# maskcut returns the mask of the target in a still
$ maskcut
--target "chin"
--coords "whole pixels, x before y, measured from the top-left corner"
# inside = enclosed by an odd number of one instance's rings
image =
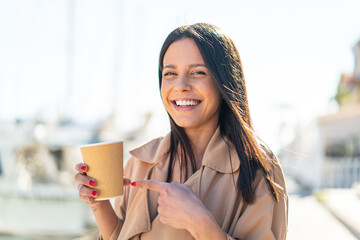
[[[197,128],[197,124],[187,122],[179,121],[175,121],[175,122],[178,126],[183,128],[186,129],[190,129]]]

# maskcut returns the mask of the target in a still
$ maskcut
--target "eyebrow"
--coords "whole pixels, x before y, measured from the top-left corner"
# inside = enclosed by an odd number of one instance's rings
[[[200,67],[198,66],[202,67],[206,67],[206,68],[208,67],[204,64],[200,63],[195,63],[197,64],[191,64],[190,67]],[[169,64],[170,65],[166,65],[165,64],[164,69],[167,68],[174,68],[175,70],[176,66],[175,65]]]

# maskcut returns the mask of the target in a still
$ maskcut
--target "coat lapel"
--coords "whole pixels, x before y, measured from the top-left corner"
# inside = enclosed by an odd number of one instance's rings
[[[133,200],[127,211],[125,220],[121,231],[118,239],[130,239],[139,234],[143,232],[149,231],[151,228],[151,224],[150,220],[148,200],[147,193],[147,189],[137,189],[138,191],[136,194],[136,199]]]
[[[126,214],[126,218],[118,239],[130,239],[144,232],[148,232],[151,228],[151,219],[155,218],[157,210],[157,203],[158,193],[144,189],[135,189],[139,192],[136,193],[136,199],[133,199],[131,205],[128,209]],[[144,146],[130,152],[134,157],[146,164],[152,165],[146,175],[144,179],[151,179],[165,182],[167,177],[168,161],[168,154],[170,143],[170,135],[168,135],[162,139],[154,140]]]
[[[169,239],[176,240],[190,240],[194,239],[192,235],[186,230],[182,229],[177,229],[162,223],[156,215],[151,224],[151,231],[145,232],[143,233],[142,238],[147,239],[152,239],[165,240]],[[201,175],[202,169],[200,169],[188,179],[185,183],[185,185],[188,185],[199,198],[198,191],[198,184],[200,179],[199,175]],[[149,207],[153,207],[156,210],[158,206],[157,201],[158,195],[159,194],[153,191],[149,191]],[[166,181],[167,174],[166,174],[163,181]]]

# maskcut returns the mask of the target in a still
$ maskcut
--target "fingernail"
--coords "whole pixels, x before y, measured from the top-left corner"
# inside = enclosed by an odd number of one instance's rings
[[[95,181],[91,180],[89,181],[89,185],[94,186],[96,185]]]
[[[82,170],[84,171],[88,168],[86,166],[82,166],[81,169]]]
[[[136,186],[136,182],[131,182],[131,185],[135,187]]]
[[[97,195],[97,191],[92,191],[92,195],[95,196]]]

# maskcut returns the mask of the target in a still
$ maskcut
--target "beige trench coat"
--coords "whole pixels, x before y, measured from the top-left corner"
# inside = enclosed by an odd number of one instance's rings
[[[274,181],[284,189],[278,202],[274,201],[262,175],[258,174],[254,182],[256,201],[250,205],[244,202],[235,185],[239,172],[240,165],[235,149],[230,149],[223,139],[218,128],[209,143],[203,156],[202,167],[185,182],[213,215],[229,239],[263,240],[280,239],[286,239],[288,212],[288,199],[283,174],[279,165],[273,170]],[[124,191],[124,196],[115,200],[115,211],[119,218],[118,226],[112,234],[111,239],[154,240],[173,240],[194,239],[187,230],[176,229],[161,223],[156,216],[158,192],[127,186]],[[170,134],[163,138],[156,139],[130,152],[132,156],[125,168],[125,176],[132,180],[149,179],[166,182],[169,161]],[[123,221],[123,228],[119,228],[119,221]]]

